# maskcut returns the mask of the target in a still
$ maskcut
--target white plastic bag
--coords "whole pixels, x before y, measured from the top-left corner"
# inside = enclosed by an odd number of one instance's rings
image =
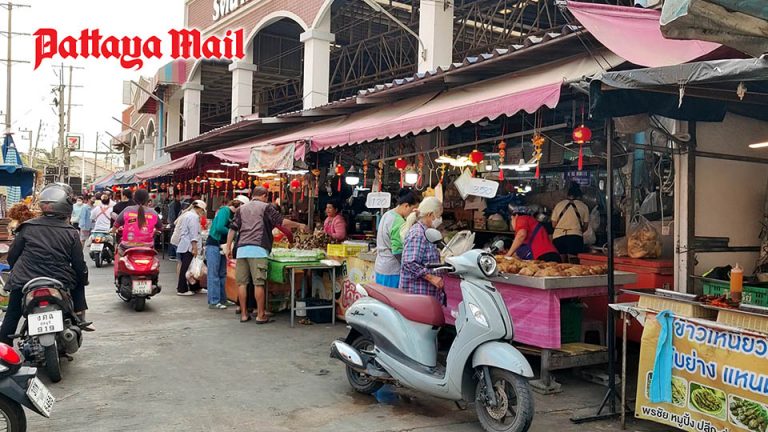
[[[199,255],[192,259],[192,262],[186,274],[187,279],[190,280],[199,281],[203,275],[207,274],[207,270],[202,256]]]
[[[594,245],[596,242],[596,232],[599,228],[600,222],[600,215],[599,211],[598,206],[595,206],[590,213],[589,217],[589,221],[586,229],[583,236],[585,246],[586,245]]]

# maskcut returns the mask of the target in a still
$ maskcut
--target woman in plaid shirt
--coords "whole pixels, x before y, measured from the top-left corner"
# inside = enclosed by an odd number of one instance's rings
[[[436,197],[428,197],[422,201],[416,214],[411,214],[405,224],[410,227],[404,245],[400,281],[400,288],[409,294],[430,295],[442,300],[443,279],[436,271],[428,269],[424,266],[427,264],[440,262],[440,254],[436,246],[428,241],[425,234],[427,228],[438,228],[442,222],[442,204]]]

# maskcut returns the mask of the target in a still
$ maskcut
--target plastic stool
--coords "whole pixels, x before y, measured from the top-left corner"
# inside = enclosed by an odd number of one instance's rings
[[[586,320],[582,322],[581,329],[581,342],[585,342],[586,337],[589,332],[598,332],[599,343],[604,346],[606,343],[605,332],[605,328],[603,322],[596,320]]]

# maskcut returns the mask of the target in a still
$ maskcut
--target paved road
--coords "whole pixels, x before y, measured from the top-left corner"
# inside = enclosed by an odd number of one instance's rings
[[[91,285],[88,289],[89,319],[94,321],[98,332],[86,334],[84,344],[72,363],[64,364],[64,381],[49,385],[59,401],[50,420],[28,413],[31,431],[51,432],[88,431],[320,431],[338,432],[419,431],[481,432],[472,410],[462,411],[453,404],[401,389],[380,392],[379,399],[358,395],[350,390],[340,366],[328,357],[328,343],[346,332],[343,323],[336,326],[316,325],[289,329],[286,316],[278,316],[276,323],[260,326],[252,322],[240,324],[232,309],[224,311],[207,309],[205,296],[176,297],[172,262],[164,262],[160,279],[165,291],[148,303],[146,312],[136,313],[114,295],[111,268],[91,270]],[[575,431],[618,430],[618,422],[606,422],[575,426],[567,420],[575,409],[592,407],[599,403],[603,389],[564,378],[566,391],[556,396],[538,397],[533,431]],[[631,424],[630,430],[650,430],[650,425]]]

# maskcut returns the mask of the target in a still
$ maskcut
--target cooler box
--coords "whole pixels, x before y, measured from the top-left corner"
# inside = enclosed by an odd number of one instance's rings
[[[625,285],[622,288],[634,290],[674,289],[673,282],[674,277],[673,260],[669,259],[644,259],[625,257],[614,257],[615,270],[631,272],[637,274],[637,283]],[[606,321],[608,300],[607,296],[584,298],[583,302],[587,307],[585,314],[585,319]],[[593,253],[584,253],[578,255],[581,264],[588,265],[602,265],[607,264],[607,256]],[[628,340],[640,343],[643,327],[633,320],[630,324],[628,330]],[[618,294],[617,303],[638,301],[638,296],[629,294]],[[617,334],[622,335],[622,323],[617,319]]]

